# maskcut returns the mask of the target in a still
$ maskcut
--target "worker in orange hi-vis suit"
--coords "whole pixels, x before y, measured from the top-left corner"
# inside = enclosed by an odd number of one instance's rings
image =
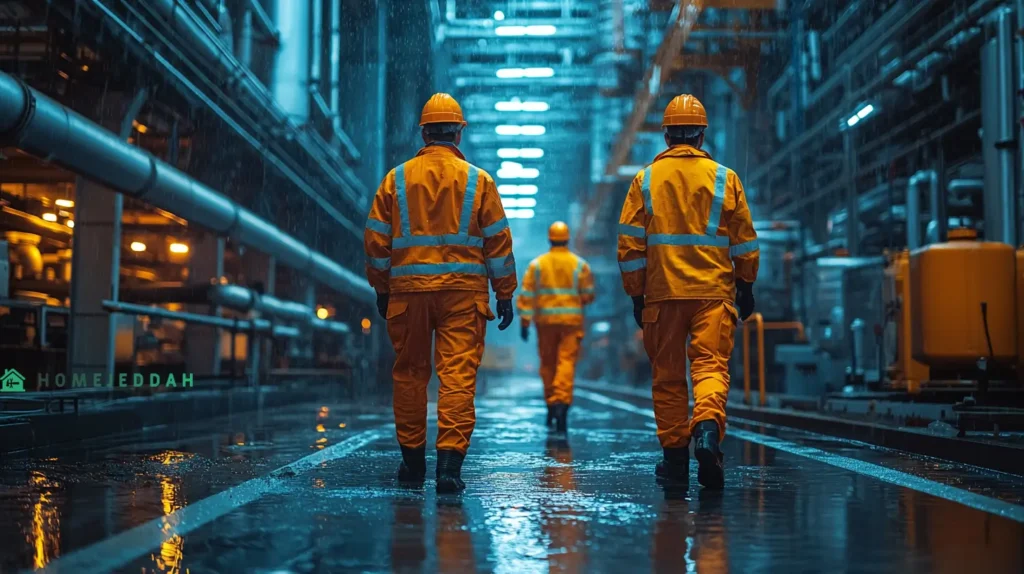
[[[489,308],[488,279],[496,295],[501,331],[513,322],[513,294],[518,285],[510,231],[494,181],[489,174],[467,162],[458,147],[465,123],[460,105],[448,94],[436,94],[424,105],[420,123],[425,146],[412,159],[390,171],[375,194],[364,234],[368,278],[378,295],[378,312],[386,319],[388,332],[397,356],[393,370],[393,402],[397,434],[403,457],[398,476],[400,482],[422,483],[426,473],[425,450],[428,383],[431,377],[431,351],[440,383],[438,403],[437,491],[455,493],[465,488],[460,472],[475,424],[476,377],[484,349],[486,323],[496,318]]]
[[[663,125],[667,149],[634,178],[621,212],[618,245],[618,259],[625,289],[633,299],[635,321],[643,329],[645,349],[652,363],[653,397],[659,439],[664,451],[664,459],[656,468],[656,476],[669,482],[688,481],[689,447],[691,436],[695,438],[694,453],[699,462],[698,481],[707,488],[723,488],[724,472],[720,443],[726,431],[726,405],[729,386],[728,364],[739,319],[746,320],[754,310],[753,284],[758,276],[759,246],[741,182],[736,174],[701,151],[707,119],[703,105],[691,94],[674,98],[665,111]],[[688,394],[685,373],[687,357],[690,361],[695,405],[692,418],[688,416]],[[681,353],[689,336],[687,352]]]
[[[531,261],[523,279],[523,288],[516,302],[521,316],[521,334],[524,341],[528,340],[530,322],[536,323],[540,358],[540,372],[544,387],[545,399],[548,406],[547,424],[556,426],[557,432],[567,433],[567,416],[572,397],[575,368],[583,335],[583,308],[594,301],[594,280],[589,264],[582,258],[572,253],[567,247],[570,237],[568,225],[559,221],[549,227],[550,251]]]

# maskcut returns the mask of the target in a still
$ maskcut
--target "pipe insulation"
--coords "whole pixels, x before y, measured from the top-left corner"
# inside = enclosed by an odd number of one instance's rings
[[[141,149],[120,140],[117,136],[72,110],[61,105],[8,74],[0,73],[0,141],[56,163],[118,192],[146,202],[220,234],[227,236],[288,266],[335,290],[368,304],[375,302],[375,293],[365,280],[229,199]]]

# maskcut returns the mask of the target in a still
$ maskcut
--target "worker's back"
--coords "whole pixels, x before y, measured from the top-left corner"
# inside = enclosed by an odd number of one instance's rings
[[[594,297],[593,277],[588,263],[581,257],[571,252],[568,248],[555,246],[550,251],[532,260],[524,276],[523,289],[520,298],[520,311],[526,319],[531,317],[535,323],[543,325],[551,324],[580,325],[583,321],[583,307],[591,302]]]
[[[379,233],[367,234],[371,283],[384,280],[373,273],[390,271],[388,289],[392,292],[463,290],[487,292],[487,279],[491,278],[499,295],[510,297],[515,287],[515,268],[511,248],[511,238],[494,182],[490,175],[466,161],[454,146],[435,144],[423,148],[417,156],[394,169],[386,177],[370,214],[369,228]],[[384,254],[385,240],[391,240],[389,258],[376,257],[376,253]]]
[[[624,273],[644,269],[644,293],[648,301],[671,299],[734,299],[734,260],[740,278],[756,272],[757,256],[743,257],[756,249],[756,238],[741,184],[735,172],[715,162],[706,152],[684,145],[674,147],[660,154],[652,165],[636,176],[624,209],[620,235],[619,256]],[[632,263],[642,251],[644,255],[643,264]]]

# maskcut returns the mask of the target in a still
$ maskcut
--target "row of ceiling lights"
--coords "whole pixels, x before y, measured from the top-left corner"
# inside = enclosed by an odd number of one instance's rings
[[[502,203],[506,210],[506,217],[513,219],[531,219],[536,214],[532,208],[538,204],[534,197],[502,197]],[[557,27],[550,25],[529,25],[525,26],[498,26],[495,30],[496,35],[506,37],[539,36],[551,36],[557,33]],[[495,110],[499,112],[537,113],[550,111],[550,104],[542,101],[521,101],[518,97],[507,101],[500,101],[495,104]],[[496,76],[501,79],[550,78],[555,75],[554,69],[549,67],[528,67],[526,68],[499,68],[496,72]],[[540,176],[537,168],[527,168],[516,162],[503,161],[497,173],[498,179],[534,179]],[[546,134],[546,127],[541,125],[517,125],[503,124],[495,127],[495,134],[503,136],[540,136]],[[539,159],[544,157],[544,150],[539,148],[501,148],[496,152],[500,159]],[[529,184],[500,184],[497,189],[502,196],[530,196],[538,194],[538,186]],[[494,20],[501,21],[505,19],[505,14],[501,10],[494,12]]]

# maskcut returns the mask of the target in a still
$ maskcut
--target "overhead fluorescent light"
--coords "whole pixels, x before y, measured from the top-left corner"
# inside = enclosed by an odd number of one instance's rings
[[[498,186],[498,191],[500,195],[510,196],[513,195],[534,195],[538,193],[538,188],[536,185],[528,184],[523,184],[519,185],[515,184],[502,184]]]
[[[535,136],[544,135],[546,132],[546,127],[539,125],[497,125],[495,129],[496,134],[507,136]]]
[[[557,28],[552,25],[533,25],[529,26],[500,26],[495,29],[496,36],[549,36],[553,35],[557,32]]]
[[[864,103],[856,112],[845,120],[845,126],[841,125],[840,127],[844,129],[853,127],[870,116],[878,110],[872,103]]]
[[[508,101],[500,101],[495,103],[495,110],[502,112],[545,112],[551,108],[547,102],[537,101],[528,101],[524,102],[517,98],[513,98]]]
[[[74,203],[72,200],[62,199],[57,199],[55,202],[56,206],[68,208],[74,207]]]
[[[875,108],[872,104],[868,104],[863,107],[857,112],[857,116],[861,119],[865,119],[869,115],[874,112]]]
[[[505,15],[503,11],[499,10],[498,10],[494,12],[493,16],[494,20],[499,21],[501,21],[505,19]]]
[[[535,67],[531,68],[501,68],[496,71],[496,77],[504,79],[533,78],[549,78],[554,76],[554,69],[549,67]]]
[[[539,177],[539,170],[535,168],[502,168],[497,171],[497,177],[500,179],[535,179]]]
[[[44,213],[43,212],[42,217],[45,221],[52,222],[56,222],[58,218],[57,214],[53,213]]]
[[[505,212],[507,219],[531,219],[534,217],[535,213],[533,209],[510,209]]]
[[[625,165],[619,167],[617,172],[619,176],[634,176],[640,171],[644,169],[644,166],[630,165]]]
[[[531,208],[537,205],[536,199],[529,197],[524,197],[520,198],[514,197],[503,197],[501,200],[503,208]]]
[[[539,159],[544,157],[544,150],[539,148],[502,148],[497,150],[498,157],[504,159]]]

